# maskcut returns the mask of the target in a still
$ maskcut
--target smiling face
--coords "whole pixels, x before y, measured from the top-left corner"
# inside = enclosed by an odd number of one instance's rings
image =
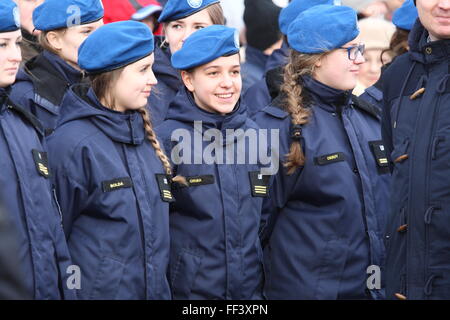
[[[364,57],[358,53],[355,60],[351,60],[349,59],[347,50],[343,49],[335,49],[326,55],[316,63],[313,78],[330,87],[340,90],[351,90],[355,88],[358,76],[361,66],[361,64],[365,62]],[[359,37],[341,46],[344,48],[360,44]]]
[[[20,30],[10,32],[0,33],[0,87],[6,87],[14,83],[19,67],[21,60],[20,42],[22,38]]]
[[[150,95],[153,86],[157,84],[157,81],[153,72],[152,68],[154,61],[154,53],[125,67],[122,71],[116,82],[112,84],[111,88],[105,95],[110,97],[110,101],[114,101],[114,110],[121,112],[128,110],[136,110],[145,106]],[[109,104],[103,99],[101,99],[102,104],[109,107]]]
[[[428,31],[432,40],[450,39],[450,0],[417,0],[416,3],[420,20],[423,25]]]
[[[79,69],[77,62],[78,58],[78,49],[85,39],[94,31],[103,25],[103,20],[101,19],[95,22],[81,25],[78,25],[64,29],[61,31],[52,31],[48,32],[46,36],[49,43],[56,53],[71,66],[77,69]]]
[[[181,49],[184,42],[192,33],[208,26],[213,25],[212,20],[207,10],[202,10],[194,14],[183,19],[172,21],[164,25],[164,31],[166,40],[169,44],[170,51],[172,54]]]
[[[196,103],[203,110],[224,115],[232,112],[236,104],[240,97],[242,86],[242,81],[240,71],[240,56],[237,54],[227,57],[221,57],[207,64],[195,68],[192,72],[182,71],[181,75],[184,83],[187,89],[192,92]]]

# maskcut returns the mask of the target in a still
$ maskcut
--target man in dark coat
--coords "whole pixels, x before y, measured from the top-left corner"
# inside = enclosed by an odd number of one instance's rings
[[[387,151],[391,156],[393,179],[391,187],[391,209],[385,239],[387,254],[385,279],[386,283],[386,297],[393,299],[450,299],[450,123],[450,2],[438,0],[416,0],[419,17],[409,35],[410,51],[396,59],[386,71],[383,93],[384,97],[383,134]]]

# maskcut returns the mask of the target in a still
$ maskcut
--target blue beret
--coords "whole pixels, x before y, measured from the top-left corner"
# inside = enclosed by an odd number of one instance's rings
[[[102,26],[92,33],[80,46],[78,52],[78,64],[80,68],[92,74],[107,72],[123,67],[139,60],[151,54],[154,49],[154,40],[151,30],[144,24],[140,22],[130,20],[111,23]]]
[[[187,70],[202,65],[206,64],[222,56],[227,56],[239,53],[240,48],[239,41],[239,34],[236,29],[220,25],[212,25],[197,31],[188,37],[184,43],[181,49],[176,52],[172,55],[171,61],[174,68],[182,70]]]
[[[9,32],[18,30],[20,27],[20,17],[17,5],[11,0],[0,0],[0,16],[2,17],[0,20],[0,32]]]
[[[360,33],[357,22],[357,12],[352,8],[345,6],[323,5],[317,5],[301,13],[290,25],[287,34],[289,45],[298,52],[312,54],[327,52],[340,47],[350,41],[356,38]]]
[[[392,22],[399,28],[406,30],[411,30],[414,24],[418,17],[418,12],[413,1],[411,0],[406,0],[401,7],[396,10],[395,11],[393,15]]]
[[[104,12],[103,6],[100,0],[45,0],[42,4],[35,8],[33,12],[33,24],[37,30],[48,31],[55,30],[61,28],[67,28],[76,25],[92,23],[103,18]]]
[[[282,9],[280,13],[279,20],[279,25],[281,32],[285,35],[287,35],[288,29],[291,22],[302,12],[314,6],[319,5],[327,4],[332,5],[336,5],[336,4],[340,5],[340,1],[332,0],[294,0],[289,3],[289,5]]]
[[[185,18],[198,12],[213,4],[221,2],[218,0],[169,0],[166,4],[158,20],[160,23],[173,21]]]

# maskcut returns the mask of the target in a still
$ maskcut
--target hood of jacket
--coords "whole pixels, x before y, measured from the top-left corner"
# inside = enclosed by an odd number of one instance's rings
[[[74,85],[67,92],[62,103],[62,109],[59,121],[58,126],[77,120],[86,119],[90,121],[101,131],[115,142],[137,145],[142,144],[145,138],[145,132],[142,117],[138,111],[134,111],[118,112],[105,107],[102,105],[91,88],[86,85]]]

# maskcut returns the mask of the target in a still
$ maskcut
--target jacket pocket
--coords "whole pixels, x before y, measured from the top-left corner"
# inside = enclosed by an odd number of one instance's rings
[[[190,293],[196,276],[201,264],[202,258],[200,255],[189,251],[183,248],[178,255],[170,274],[172,291],[174,299],[189,299]]]
[[[340,282],[347,258],[348,250],[348,245],[346,241],[338,239],[332,239],[327,242],[322,254],[319,267],[318,280],[314,297],[321,300],[337,300]]]
[[[98,269],[95,277],[95,281],[90,295],[89,296],[89,300],[110,300],[115,299],[118,292],[118,288],[122,278],[124,270],[124,264],[116,259],[104,256],[102,260]]]

